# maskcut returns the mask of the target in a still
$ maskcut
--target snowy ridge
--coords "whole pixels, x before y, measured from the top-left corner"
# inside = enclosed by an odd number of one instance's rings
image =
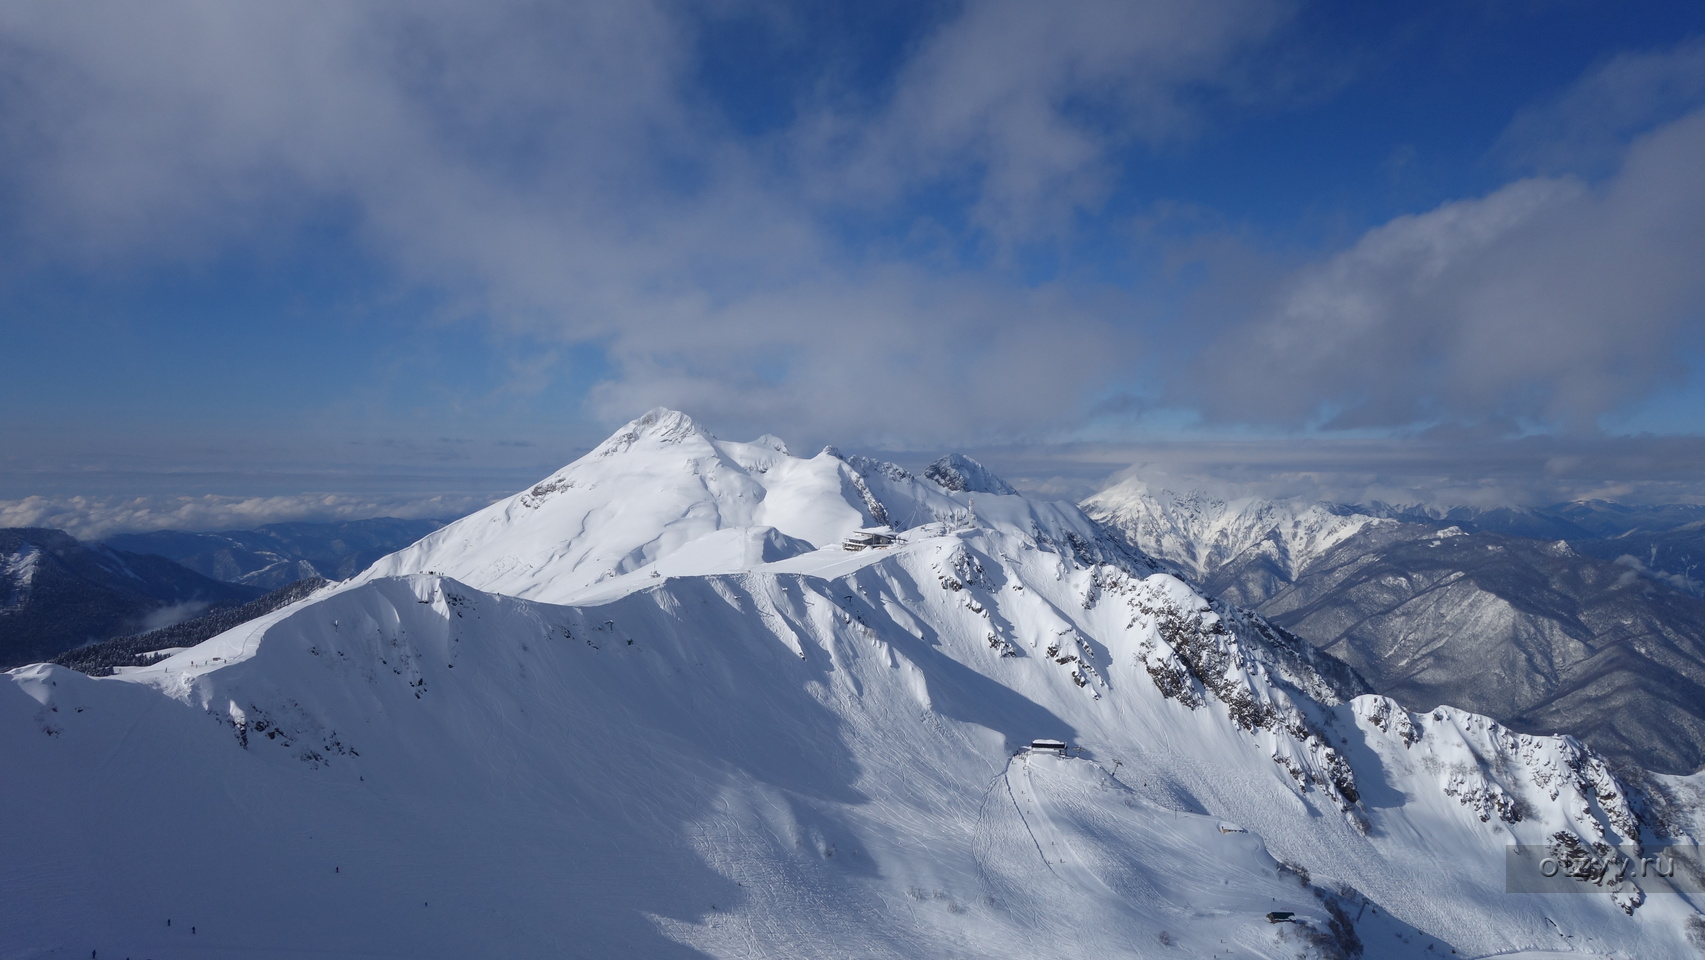
[[[1019,535],[1023,544],[1151,571],[1159,568],[1121,545],[1074,506],[1024,499],[967,457],[947,458],[935,465],[953,486],[921,479],[892,464],[827,449],[810,459],[794,457],[772,436],[748,444],[718,440],[684,414],[658,408],[631,422],[586,456],[529,489],[449,525],[370,567],[364,578],[431,572],[450,575],[478,589],[561,603],[616,595],[643,585],[648,578],[751,570],[824,550],[824,559],[842,560],[841,541],[858,530],[880,526],[900,532],[922,528],[979,524]],[[965,488],[962,471],[970,471],[980,489]]]
[[[121,678],[95,680],[47,665],[15,670],[0,687],[0,815],[32,827],[0,835],[0,873],[15,919],[0,927],[0,954],[278,955],[517,956],[1034,958],[1048,956],[1439,957],[1555,952],[1647,958],[1691,956],[1683,926],[1695,911],[1681,895],[1504,895],[1504,844],[1646,841],[1623,786],[1571,739],[1521,736],[1458,710],[1415,715],[1366,692],[1355,675],[1255,617],[1207,599],[1104,537],[1074,508],[984,492],[954,491],[894,467],[828,453],[802,461],[777,443],[727,444],[660,412],[538,486],[434,535],[350,581]],[[839,538],[876,523],[875,502],[904,541],[888,549],[842,550]],[[1067,739],[1073,757],[1023,753],[1034,737]],[[530,565],[531,581],[491,564],[504,555]],[[1301,924],[1268,924],[1271,910],[1293,911]]]
[[[1285,579],[1291,579],[1311,561],[1370,525],[1394,521],[1354,512],[1335,512],[1328,505],[1310,502],[1243,498],[1227,501],[1199,492],[1151,491],[1147,485],[1133,477],[1085,500],[1082,506],[1091,517],[1121,532],[1135,547],[1199,579],[1231,563],[1261,558],[1275,565]]]

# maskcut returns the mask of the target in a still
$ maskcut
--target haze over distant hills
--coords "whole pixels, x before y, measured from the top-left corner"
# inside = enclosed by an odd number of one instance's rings
[[[1628,505],[1602,500],[1580,500],[1539,508],[1457,508],[1392,507],[1382,504],[1348,509],[1406,521],[1456,525],[1469,532],[1497,532],[1519,537],[1568,541],[1574,550],[1603,559],[1617,561],[1693,594],[1705,596],[1705,504]]]
[[[109,536],[104,542],[115,549],[161,555],[204,575],[224,581],[274,589],[305,578],[345,579],[358,573],[380,557],[402,548],[444,525],[444,520],[384,518],[326,523],[294,522],[269,524],[252,529],[203,533],[174,531],[159,531]]]

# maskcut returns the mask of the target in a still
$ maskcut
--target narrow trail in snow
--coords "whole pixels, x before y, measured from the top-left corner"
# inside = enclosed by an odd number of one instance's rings
[[[979,882],[985,891],[991,888],[991,882],[987,870],[988,854],[994,843],[987,821],[987,807],[997,785],[1008,776],[1013,758],[1009,756],[1002,770],[991,778],[979,805],[976,823],[973,832],[974,839],[972,852],[976,867]]]
[[[1006,785],[1007,791],[1017,813],[1042,862],[1056,878],[1060,879],[1059,875],[1041,847],[1028,821],[1019,802],[1013,793],[1010,780],[1011,764],[1009,759],[1007,773],[1002,778]],[[1033,795],[1034,788],[1030,787]]]

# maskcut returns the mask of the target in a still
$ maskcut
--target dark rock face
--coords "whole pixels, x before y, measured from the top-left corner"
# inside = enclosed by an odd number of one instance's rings
[[[986,493],[1000,495],[1015,495],[1016,490],[977,461],[960,454],[951,454],[936,461],[926,468],[924,476],[948,490],[958,492]]]
[[[211,578],[274,590],[304,578],[348,579],[385,555],[408,546],[444,524],[441,520],[377,519],[331,523],[275,523],[251,530],[204,533],[165,531],[115,536],[104,542],[119,550],[163,556]]]
[[[46,659],[89,642],[155,627],[213,607],[245,602],[264,592],[256,588],[219,582],[158,556],[131,553],[78,541],[61,531],[32,528],[0,528],[0,670]]]

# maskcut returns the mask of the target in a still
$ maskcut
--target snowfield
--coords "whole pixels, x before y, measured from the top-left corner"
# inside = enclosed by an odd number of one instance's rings
[[[440,530],[348,581],[145,668],[104,680],[41,664],[12,671],[0,689],[0,957],[889,957],[900,958],[1696,956],[1694,896],[1654,885],[1568,894],[1504,894],[1506,844],[1648,844],[1661,838],[1606,766],[1572,739],[1524,736],[1452,708],[1414,715],[1370,692],[1355,674],[1253,616],[1204,598],[1068,505],[1028,501],[963,457],[925,476],[831,450],[799,459],[771,437],[746,445],[715,440],[682,414],[655,410],[539,485]],[[876,528],[900,531],[899,545],[848,551],[845,539]],[[1069,758],[1024,750],[1041,736],[1069,741]]]

